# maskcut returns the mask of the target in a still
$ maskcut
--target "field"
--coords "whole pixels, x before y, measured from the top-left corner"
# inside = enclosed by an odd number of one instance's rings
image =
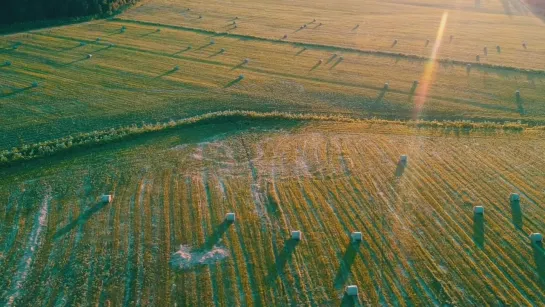
[[[296,2],[273,4],[263,1],[272,10],[291,9],[279,14],[287,19],[263,18],[258,13],[264,11],[245,2],[226,8],[232,12],[217,13],[225,5],[168,3],[150,1],[113,19],[4,36],[0,41],[0,64],[9,61],[12,65],[0,67],[3,77],[0,81],[1,132],[0,149],[53,139],[71,134],[145,122],[161,122],[218,110],[281,111],[344,114],[356,117],[384,117],[392,119],[468,119],[480,121],[520,121],[534,125],[545,123],[544,95],[545,61],[545,25],[539,19],[529,16],[506,16],[495,6],[485,13],[453,10],[448,17],[443,39],[430,71],[426,71],[444,9],[396,4],[406,13],[424,14],[414,19],[427,25],[415,24],[416,28],[430,30],[420,39],[404,25],[369,20],[377,28],[363,30],[363,22],[378,15],[367,8],[388,12],[393,4],[366,4],[361,10],[361,30],[349,31],[355,22],[342,11],[331,13],[319,2],[312,11],[296,10]],[[332,18],[331,23],[315,29],[310,25],[303,31],[292,33],[284,40],[282,27],[293,29],[294,23],[312,22],[312,18]],[[502,25],[501,33],[472,31],[462,17]],[[532,32],[525,50],[518,39],[506,36],[502,26],[513,27],[513,37]],[[482,42],[487,39],[502,40],[501,53],[497,53],[494,42]],[[237,29],[231,29],[235,11],[240,13]],[[382,46],[382,38],[388,45],[396,38],[400,42],[394,47]],[[489,49],[487,57],[482,54],[482,46],[486,43]],[[408,19],[397,18],[397,12],[391,18],[398,23]],[[194,8],[188,13],[180,14],[187,5]],[[400,33],[383,34],[385,27]],[[475,54],[481,53],[481,63],[475,63]],[[261,29],[261,23],[271,22],[268,28]],[[425,47],[424,37],[430,37],[430,44]],[[520,90],[521,98],[516,99],[515,90]],[[354,3],[346,0],[346,6],[355,7]],[[420,81],[420,86],[413,87],[414,80]],[[289,13],[294,10],[308,16]],[[18,42],[22,44],[16,49],[11,47]],[[449,43],[449,33],[456,36]],[[487,31],[499,28],[491,25]],[[473,65],[467,73],[467,64]],[[387,81],[390,88],[384,90]]]
[[[34,164],[2,172],[0,195],[6,204],[1,213],[3,240],[1,294],[22,304],[115,305],[254,305],[276,304],[337,305],[343,300],[344,285],[355,284],[360,287],[359,303],[372,305],[499,304],[527,305],[544,303],[545,260],[538,246],[531,247],[526,233],[545,228],[543,204],[545,169],[543,132],[458,134],[448,130],[417,130],[401,125],[384,125],[368,123],[313,123],[272,120],[259,121],[232,119],[184,128],[57,159],[37,170]],[[208,250],[215,246],[226,251],[229,257],[211,265],[181,270],[171,263],[181,245]],[[509,201],[510,192],[520,193],[522,211],[512,211]],[[304,238],[297,246],[287,239],[292,229],[301,229]],[[360,246],[348,244],[351,231],[362,231],[364,240]],[[485,219],[474,219],[473,205],[485,205]],[[401,152],[411,157],[406,168],[401,170],[396,164]],[[102,192],[115,194],[112,204],[97,203]],[[232,225],[223,223],[226,212],[235,212],[238,220]]]
[[[530,244],[529,233],[545,231],[545,18],[520,1],[358,0],[262,0],[212,1],[148,0],[113,18],[1,36],[0,44],[0,305],[15,306],[143,306],[393,305],[397,306],[478,305],[540,306],[545,304],[545,252],[541,244]],[[346,296],[346,285],[358,285],[358,297]],[[362,243],[350,244],[350,233],[362,232]],[[291,230],[302,230],[302,241],[290,240]],[[520,206],[510,203],[510,193],[520,194]],[[237,214],[234,224],[224,220],[229,211]],[[484,206],[485,215],[474,215],[473,206]],[[130,133],[116,139],[107,138],[120,130]],[[103,194],[112,194],[112,203],[100,201]],[[82,135],[88,143],[70,147]],[[398,163],[402,154],[408,155],[408,165]],[[6,163],[1,158],[29,155]],[[48,141],[53,151],[40,154]]]

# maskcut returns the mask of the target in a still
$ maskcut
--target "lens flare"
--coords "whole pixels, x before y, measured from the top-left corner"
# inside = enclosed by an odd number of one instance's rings
[[[418,118],[425,103],[429,88],[435,76],[436,72],[436,60],[439,49],[441,45],[448,18],[448,13],[446,10],[443,14],[431,55],[428,61],[425,66],[424,72],[419,82],[419,87],[416,93],[416,97],[415,106],[413,114],[413,120]]]

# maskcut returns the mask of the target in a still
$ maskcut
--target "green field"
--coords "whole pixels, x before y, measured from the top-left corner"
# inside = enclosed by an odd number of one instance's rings
[[[545,251],[542,244],[530,244],[529,233],[545,231],[545,22],[516,1],[433,0],[341,1],[260,0],[214,1],[148,0],[113,18],[0,36],[0,305],[15,306],[301,306],[367,305],[372,306],[505,306],[539,306],[545,304]],[[344,291],[347,285],[358,285],[358,297],[348,297]],[[291,230],[301,230],[304,238],[298,243],[290,239]],[[350,244],[350,233],[362,232],[362,243]],[[510,203],[510,193],[520,194],[520,207]],[[237,214],[234,224],[224,221],[228,211]],[[486,208],[483,216],[473,214],[474,205]],[[404,153],[410,161],[404,168],[398,161]],[[111,204],[100,201],[103,194],[113,195]],[[72,147],[78,138],[87,140]]]

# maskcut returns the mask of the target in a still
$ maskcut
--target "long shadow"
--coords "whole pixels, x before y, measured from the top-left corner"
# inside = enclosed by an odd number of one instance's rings
[[[237,84],[242,81],[242,78],[238,77],[237,79],[231,81],[224,86],[224,88],[228,88],[233,86]]]
[[[485,241],[484,238],[484,215],[482,214],[475,214],[474,212],[474,216],[473,218],[474,222],[473,227],[473,238],[474,242],[478,247],[482,249],[484,246]]]
[[[0,98],[5,98],[13,96],[19,93],[21,93],[30,89],[32,89],[32,86],[28,86],[30,87],[20,88],[22,89],[17,89],[9,93],[1,94],[0,93]]]
[[[326,63],[326,64],[330,64],[337,56],[337,54],[333,54],[328,60]]]
[[[244,61],[238,64],[232,68],[231,67],[231,71],[235,70],[245,65],[246,64]]]
[[[408,99],[409,103],[412,100],[416,92],[417,86],[418,88],[418,83],[413,82],[413,83],[410,89]]]
[[[380,103],[381,103],[388,90],[387,88],[383,88],[375,100],[375,104]]]
[[[536,269],[538,273],[541,283],[545,285],[545,250],[543,247],[543,243],[532,243],[532,248],[534,252],[534,260],[536,265]]]
[[[354,296],[350,296],[345,292],[342,298],[340,306],[345,307],[347,307],[360,306],[359,302],[358,297]]]
[[[331,70],[333,69],[343,61],[343,58],[339,58],[334,64],[335,65],[333,65],[328,69]]]
[[[222,237],[229,228],[233,223],[234,222],[230,221],[224,220],[207,239],[203,245],[202,244],[201,249],[206,250],[208,250],[212,248],[217,244],[218,244]]]
[[[400,177],[402,176],[405,170],[406,166],[402,161],[399,161],[397,164],[396,170],[395,172],[395,176],[399,178]]]
[[[145,37],[156,33],[160,33],[159,32],[155,30],[156,31],[154,31],[147,33],[146,33],[139,35],[141,37]]]
[[[78,44],[77,46],[68,47],[64,48],[62,48],[56,51],[58,53],[59,53],[72,50],[78,48],[82,46]]]
[[[181,53],[184,53],[192,49],[190,48],[192,47],[186,47],[186,49],[181,50],[171,55],[177,55]]]
[[[89,60],[86,55],[85,57],[81,58],[65,64],[61,65],[62,66],[69,66],[77,63],[80,62],[84,61]]]
[[[92,216],[102,209],[107,205],[108,205],[108,202],[99,202],[88,209],[78,217],[78,218],[59,230],[55,233],[53,239],[57,239],[63,236],[69,232],[74,228],[79,225],[85,224]]]
[[[219,55],[223,53],[223,51],[217,51],[217,52],[212,54],[207,57],[210,58],[211,58]]]
[[[297,55],[295,56],[298,56],[307,50],[307,48],[303,48],[295,54]]]
[[[278,256],[274,265],[269,268],[269,273],[267,279],[269,284],[273,284],[276,279],[280,273],[284,268],[286,264],[292,256],[299,241],[293,240],[294,239],[289,239],[285,241],[284,247],[282,251]]]
[[[206,45],[201,46],[195,50],[200,50],[204,49],[213,45],[212,43],[207,43],[209,44],[204,44]]]
[[[519,202],[512,202],[511,204],[512,222],[516,229],[522,230],[523,228],[523,217],[520,204]]]
[[[357,30],[360,26],[361,25],[357,25],[351,30],[353,31]]]
[[[517,106],[517,112],[522,115],[525,114],[524,103],[523,98],[519,96],[515,98],[515,102]]]
[[[311,28],[313,29],[316,29],[322,26],[322,23],[317,24],[315,27]]]
[[[354,262],[357,255],[359,244],[355,243],[349,243],[346,249],[335,278],[334,283],[334,288],[338,289],[342,288],[345,284],[349,277],[351,272],[351,268]]]
[[[159,79],[165,76],[171,75],[172,74],[177,71],[176,69],[172,69],[159,75],[153,78],[155,81],[155,79]]]
[[[315,64],[309,71],[313,71],[322,65],[323,64],[319,62]]]

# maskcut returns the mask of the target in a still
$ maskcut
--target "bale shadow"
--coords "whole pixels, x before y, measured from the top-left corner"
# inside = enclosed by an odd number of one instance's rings
[[[144,37],[157,33],[161,33],[155,30],[154,31],[147,33],[145,33],[138,36],[140,37]]]
[[[342,259],[334,281],[334,287],[337,289],[341,289],[349,277],[351,272],[351,268],[355,260],[358,251],[359,243],[349,243],[346,249]]]
[[[107,202],[99,202],[94,205],[83,213],[75,220],[70,223],[56,232],[53,237],[54,239],[58,239],[66,234],[76,227],[76,226],[85,224],[91,217],[102,209],[110,203]]]
[[[484,215],[475,213],[474,214],[473,221],[474,219],[473,228],[473,238],[474,242],[478,247],[482,249],[484,246],[485,241],[484,238]]]
[[[201,50],[209,47],[215,44],[211,43],[208,43],[204,45],[199,47],[198,49],[197,47],[197,50]]]
[[[357,25],[350,31],[354,31],[357,30],[360,26],[361,25]]]
[[[343,58],[340,58],[328,69],[331,70],[333,69],[343,61]]]
[[[231,68],[231,71],[235,70],[244,66],[246,63],[244,60],[243,62],[242,62]]]
[[[309,71],[313,71],[322,65],[323,64],[319,62],[315,64]]]
[[[268,277],[267,276],[268,283],[274,283],[274,282],[289,260],[292,256],[294,252],[296,247],[299,243],[299,241],[291,239],[285,241],[284,247],[282,251],[278,256],[276,260],[275,264],[270,267]]]
[[[303,48],[294,55],[298,56],[307,50],[307,48]]]
[[[0,93],[0,98],[5,98],[10,97],[15,95],[26,91],[33,88],[32,86],[28,86],[20,89],[16,89],[9,93],[1,94]]]
[[[91,60],[86,56],[82,58],[81,58],[65,64],[61,65],[62,66],[69,66],[77,63],[80,62],[88,60]]]
[[[231,81],[224,86],[224,88],[228,88],[234,86],[236,84],[237,84],[242,81],[242,78],[238,77],[236,79]]]
[[[219,225],[218,225],[214,232],[210,235],[200,249],[204,250],[208,250],[212,248],[217,244],[218,244],[222,237],[229,228],[233,223],[233,221],[229,221],[225,220]]]
[[[536,265],[536,269],[538,273],[541,283],[545,284],[545,250],[543,247],[543,243],[539,242],[541,243],[534,243],[532,244],[532,248],[534,252],[534,260]]]
[[[344,293],[341,302],[340,306],[344,307],[348,307],[361,306],[359,302],[359,298],[356,296],[349,296],[345,291]]]
[[[405,170],[406,166],[406,164],[401,161],[400,160],[397,164],[396,170],[395,172],[395,176],[399,178],[400,177],[402,176]]]
[[[191,47],[186,47],[186,48],[174,53],[174,54],[171,55],[176,55],[187,52],[187,51],[191,50]]]
[[[155,79],[159,79],[166,76],[170,75],[177,71],[176,69],[172,69],[159,75],[153,78],[155,81]]]
[[[391,48],[395,47],[396,46],[398,42],[396,41],[394,41],[390,47]]]
[[[326,64],[330,64],[337,56],[337,54],[333,54],[328,60],[326,63]]]
[[[511,204],[512,222],[516,229],[522,230],[523,228],[523,217],[520,204],[519,202],[512,202]]]
[[[217,56],[223,54],[223,51],[218,51],[208,56],[208,58],[216,57]]]
[[[416,90],[418,86],[418,84],[417,83],[413,83],[409,91],[408,101],[411,101],[413,99],[416,92]]]
[[[525,114],[524,104],[524,100],[520,96],[515,98],[515,102],[517,106],[517,112],[522,115]]]
[[[376,99],[375,100],[375,104],[381,103],[388,90],[387,88],[383,88],[380,92]]]
[[[322,24],[320,23],[318,24],[314,27],[311,29],[316,29],[322,26]]]

